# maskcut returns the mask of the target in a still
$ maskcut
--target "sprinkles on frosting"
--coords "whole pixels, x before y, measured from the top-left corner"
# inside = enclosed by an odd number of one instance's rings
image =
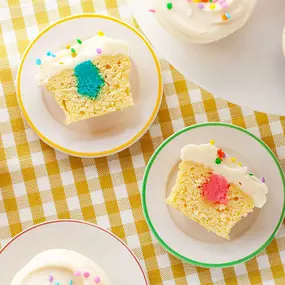
[[[216,11],[214,10],[221,9],[225,10],[228,8],[229,4],[228,5],[228,0],[185,0],[188,1],[190,3],[197,3],[197,7],[202,10],[206,8],[207,7],[210,9],[208,10]],[[225,12],[221,15],[221,17],[223,21],[227,21],[231,19],[232,17],[231,13]],[[171,1],[170,1],[166,3],[166,7],[168,10],[172,10],[175,7]],[[149,12],[155,13],[155,11],[154,9],[150,9]],[[191,9],[191,13],[188,13],[190,17],[192,15],[192,11]]]
[[[80,271],[76,271],[72,274],[77,277],[78,277],[82,276],[86,278],[90,277],[90,273],[88,272],[83,272],[81,273]],[[101,280],[99,276],[95,276],[94,279],[95,284],[99,284],[101,281]],[[51,274],[48,278],[48,281],[52,283],[54,280],[54,278]],[[70,280],[68,285],[73,285],[74,283],[72,279]],[[60,283],[61,282],[57,281],[56,280],[55,285],[60,285]]]
[[[218,149],[217,152],[217,158],[215,159],[215,163],[219,165],[220,164],[224,161],[222,160],[227,157],[225,152],[221,149]],[[238,160],[234,157],[232,157],[229,159],[233,162],[235,162]],[[265,183],[265,178],[263,177],[261,177],[260,180],[263,183]],[[215,141],[214,140],[210,140],[210,144],[213,145],[215,144]],[[241,167],[242,167],[242,165],[239,161],[237,164],[238,165]],[[247,174],[250,176],[254,176],[254,174],[252,173]]]
[[[77,56],[77,52],[76,52],[75,48],[71,47],[71,45],[69,44],[64,47],[69,50],[70,48],[71,55],[72,57],[76,57]],[[51,51],[47,51],[46,54],[46,56],[51,57],[56,57],[56,54]],[[42,60],[40,58],[36,58],[35,62],[38,66],[42,64]],[[104,32],[98,30],[97,35],[101,37],[105,35]],[[99,56],[102,52],[103,52],[101,48],[96,48],[96,51]],[[76,39],[77,43],[81,45],[83,43],[80,39]],[[64,64],[64,62],[60,61],[59,64]],[[155,12],[154,9],[153,12]]]

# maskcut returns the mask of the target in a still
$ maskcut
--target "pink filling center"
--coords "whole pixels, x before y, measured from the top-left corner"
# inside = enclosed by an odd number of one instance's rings
[[[215,203],[223,204],[227,204],[228,200],[227,199],[227,194],[229,187],[229,185],[225,177],[220,175],[214,174],[212,174],[209,179],[209,181],[205,183],[202,187],[202,196],[208,200],[209,201]]]

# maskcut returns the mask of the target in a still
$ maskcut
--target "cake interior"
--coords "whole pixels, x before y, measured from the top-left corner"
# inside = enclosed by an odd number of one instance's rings
[[[243,192],[236,184],[230,184],[227,194],[227,204],[212,203],[202,196],[202,187],[210,178],[213,173],[212,169],[200,164],[189,161],[182,161],[179,165],[179,171],[177,177],[176,183],[166,201],[170,205],[192,220],[198,223],[202,226],[220,236],[227,239],[230,239],[230,233],[235,224],[254,210],[254,203],[251,197]]]
[[[102,83],[98,88],[100,87],[100,91],[96,97],[92,98],[78,93],[78,79],[75,75],[73,69],[66,69],[50,78],[46,85],[47,90],[51,92],[58,104],[64,112],[66,117],[65,123],[69,124],[73,122],[107,114],[119,110],[133,106],[134,104],[131,92],[129,77],[131,66],[131,62],[129,57],[124,55],[104,56],[105,55],[94,58],[91,63],[96,67],[99,72]]]

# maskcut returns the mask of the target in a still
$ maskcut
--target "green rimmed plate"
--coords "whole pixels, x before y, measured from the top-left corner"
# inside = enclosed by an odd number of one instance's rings
[[[187,127],[174,134],[162,143],[152,156],[147,166],[143,180],[142,201],[144,213],[148,224],[152,232],[164,248],[177,257],[196,266],[207,267],[228,267],[247,261],[262,251],[272,240],[276,234],[284,218],[285,206],[284,202],[285,184],[284,174],[276,157],[266,144],[246,130],[236,126],[224,123],[204,123]],[[249,171],[253,173],[258,177],[265,177],[269,190],[265,206],[261,209],[257,209],[235,226],[232,232],[230,241],[218,237],[197,224],[189,220],[177,211],[171,208],[164,202],[175,182],[181,149],[185,145],[207,143],[214,138],[217,146],[222,148],[227,154],[238,158],[240,162],[249,167]]]

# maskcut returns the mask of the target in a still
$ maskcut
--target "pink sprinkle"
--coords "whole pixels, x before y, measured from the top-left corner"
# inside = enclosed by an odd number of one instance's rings
[[[149,9],[149,12],[154,13],[156,12],[155,9]]]
[[[96,284],[100,283],[100,281],[101,281],[99,276],[96,276],[94,279],[94,280]]]
[[[50,281],[48,282],[53,282],[53,276],[51,274],[48,279]]]
[[[83,275],[86,279],[87,278],[90,276],[89,272],[84,272]]]
[[[102,52],[103,51],[99,48],[96,49],[97,54],[101,54]]]
[[[79,271],[75,271],[74,274],[74,276],[80,276],[81,274],[81,272]]]

